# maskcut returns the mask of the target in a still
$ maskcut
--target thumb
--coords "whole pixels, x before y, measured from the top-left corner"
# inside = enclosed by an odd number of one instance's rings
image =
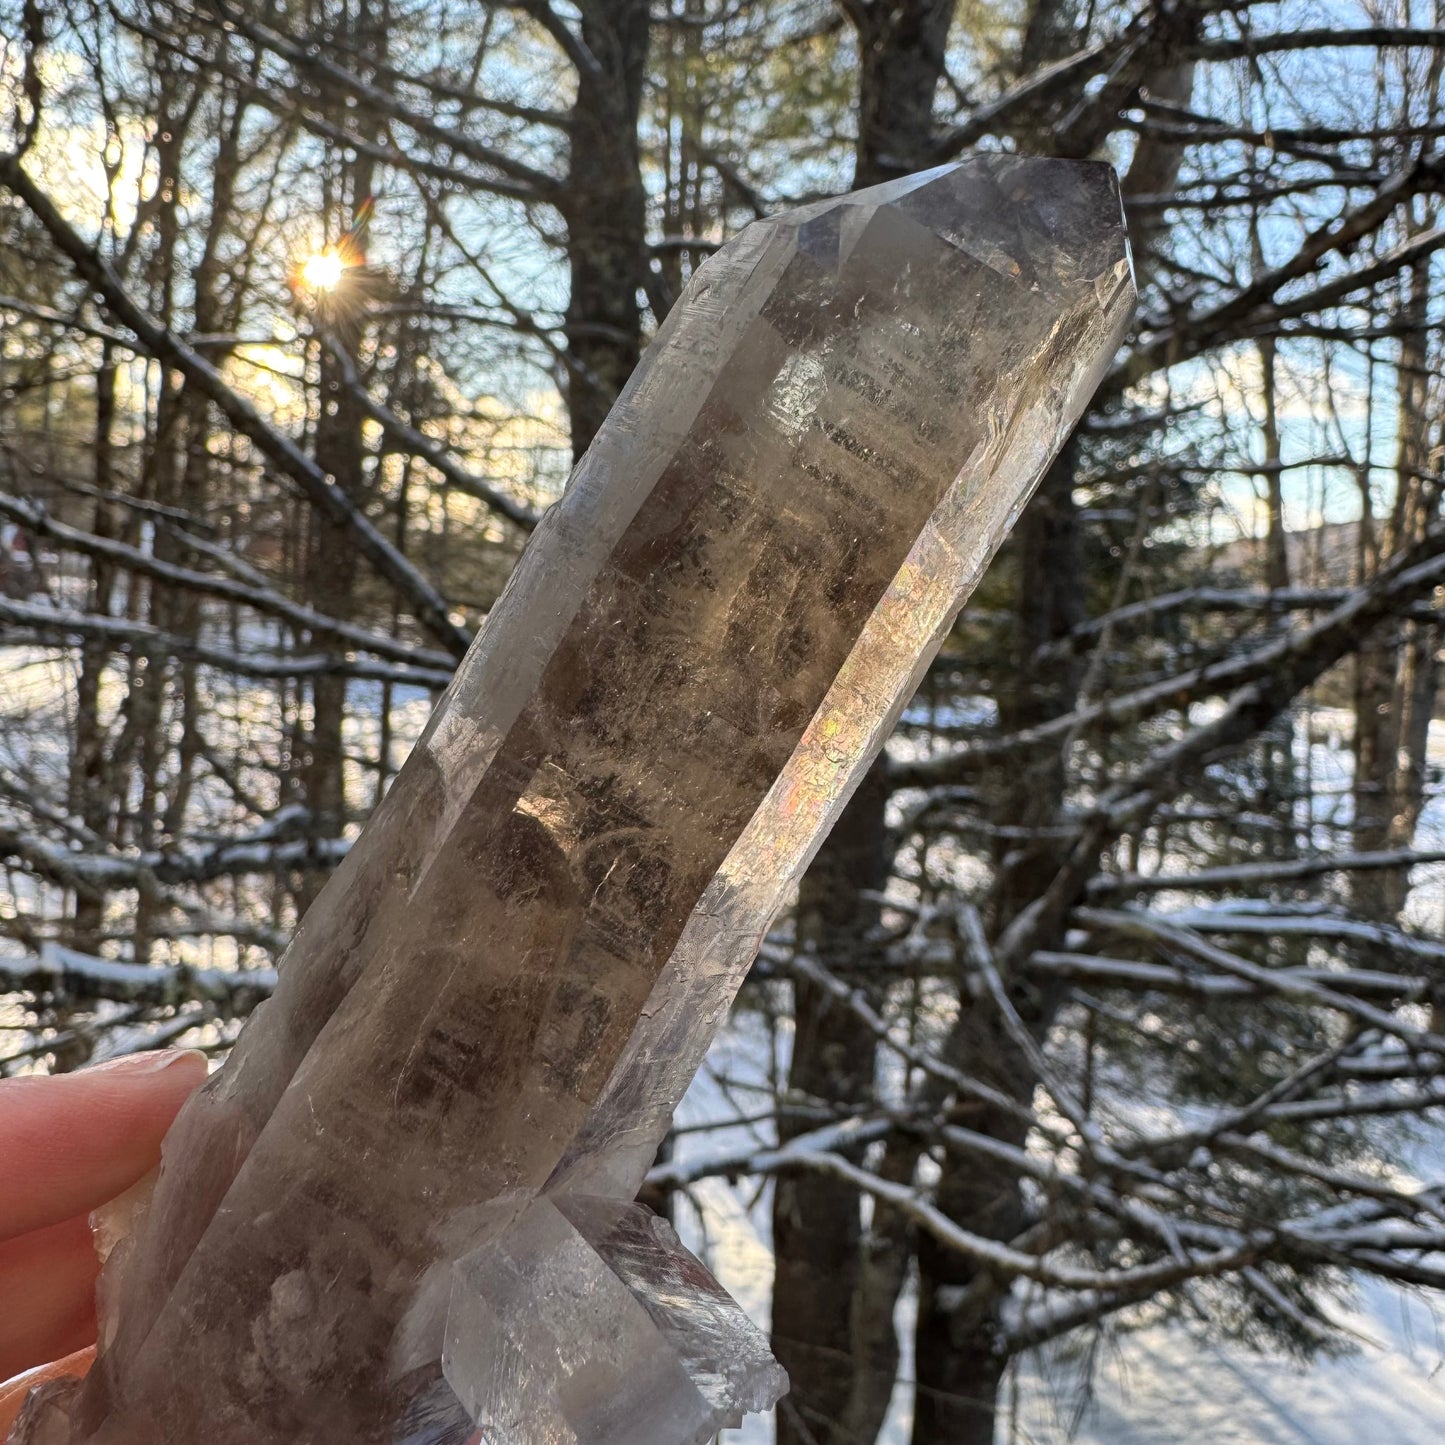
[[[206,1079],[206,1059],[193,1051],[142,1054],[68,1074],[47,1077],[29,1076],[0,1080],[0,1155],[8,1164],[0,1184],[0,1241],[86,1213],[124,1191],[156,1165],[163,1136],[186,1097]]]

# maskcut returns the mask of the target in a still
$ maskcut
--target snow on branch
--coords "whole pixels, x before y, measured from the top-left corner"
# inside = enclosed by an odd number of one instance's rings
[[[1101,875],[1091,880],[1087,887],[1091,897],[1127,897],[1140,893],[1168,890],[1195,891],[1229,890],[1253,885],[1297,881],[1332,873],[1411,868],[1417,864],[1445,862],[1445,851],[1401,849],[1346,854],[1326,854],[1279,861],[1265,861],[1197,869],[1187,873]]]
[[[20,993],[64,999],[75,1004],[108,1001],[170,1006],[198,1002],[215,1005],[221,1017],[232,1017],[247,1013],[274,990],[277,978],[275,969],[227,970],[176,965],[152,965],[106,959],[46,941],[36,954],[14,957],[0,953],[0,993]]]
[[[0,628],[9,623],[27,642],[66,648],[77,641],[102,641],[138,655],[194,661],[237,676],[271,680],[338,676],[362,680],[383,681],[425,689],[443,689],[451,680],[451,670],[333,653],[270,654],[259,651],[232,651],[123,618],[104,614],[80,613],[46,605],[0,598]]]
[[[264,875],[292,869],[332,869],[344,858],[352,843],[347,838],[297,839],[281,841],[259,838],[226,841],[207,849],[194,848],[131,854],[101,853],[68,848],[18,827],[0,827],[0,857],[19,860],[38,876],[58,885],[86,890],[100,890],[206,882],[249,875]]]
[[[1074,915],[1079,921],[1102,932],[1143,939],[1170,952],[1178,953],[1285,997],[1322,1006],[1352,1018],[1359,1024],[1399,1038],[1408,1046],[1437,1053],[1445,1052],[1445,1038],[1332,986],[1321,975],[1305,976],[1300,971],[1272,969],[1256,964],[1163,919],[1140,911],[1081,908]]]

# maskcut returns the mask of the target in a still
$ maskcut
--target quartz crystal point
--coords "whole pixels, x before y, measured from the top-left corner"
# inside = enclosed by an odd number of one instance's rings
[[[629,1202],[771,919],[888,732],[954,617],[1097,384],[1133,312],[1133,291],[1116,181],[1104,166],[989,155],[755,223],[698,270],[517,569],[389,795],[300,926],[273,997],[248,1024],[229,1062],[176,1121],[150,1210],[106,1266],[99,1361],[83,1388],[35,1394],[14,1438],[30,1445],[460,1445],[470,1438],[544,1445],[699,1441],[744,1409],[767,1407],[784,1384],[759,1335],[692,1258]]]

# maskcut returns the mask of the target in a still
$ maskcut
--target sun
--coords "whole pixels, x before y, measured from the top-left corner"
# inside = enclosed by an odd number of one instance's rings
[[[348,264],[336,249],[328,248],[308,256],[299,267],[299,276],[304,285],[314,292],[332,291],[340,284]]]

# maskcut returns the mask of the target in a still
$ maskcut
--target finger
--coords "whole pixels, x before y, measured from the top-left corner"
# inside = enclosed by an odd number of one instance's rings
[[[49,1380],[85,1376],[94,1360],[95,1347],[89,1346],[70,1355],[29,1371],[0,1385],[0,1439],[4,1439],[17,1417],[27,1395],[32,1388]]]
[[[0,1080],[0,1158],[7,1164],[0,1178],[0,1240],[83,1214],[124,1191],[157,1164],[161,1140],[182,1103],[206,1078],[205,1056],[191,1051],[142,1054],[71,1074]]]
[[[87,1218],[82,1216],[0,1243],[0,1299],[5,1303],[0,1315],[0,1380],[75,1351],[95,1340],[95,1282],[99,1266]]]

